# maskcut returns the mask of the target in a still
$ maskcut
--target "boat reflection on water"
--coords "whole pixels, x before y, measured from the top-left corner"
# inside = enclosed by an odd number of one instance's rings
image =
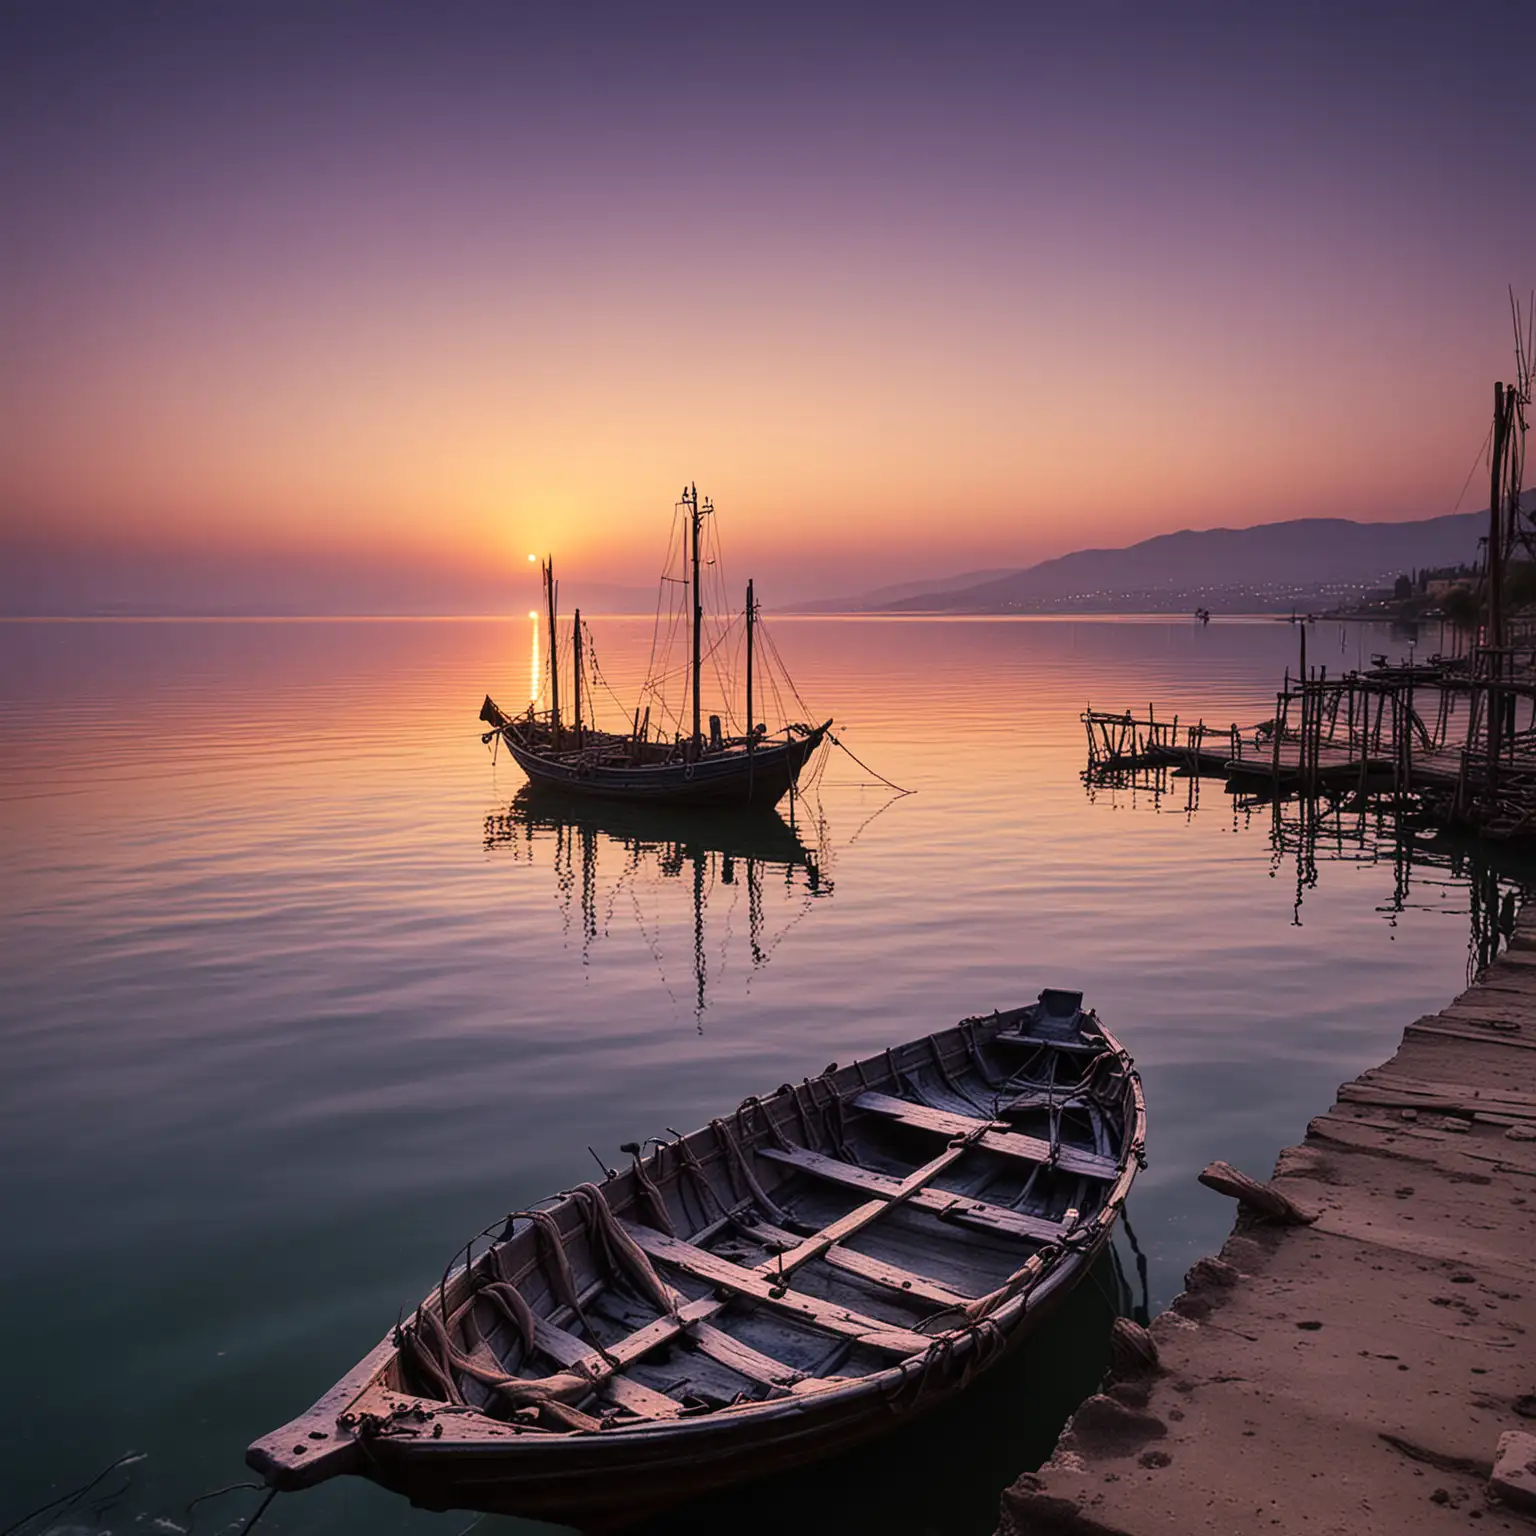
[[[524,788],[506,809],[485,816],[484,846],[529,864],[550,864],[568,927],[578,924],[584,960],[626,907],[646,942],[665,985],[680,925],[692,968],[690,1005],[701,1028],[710,985],[729,965],[733,944],[741,944],[753,972],[767,964],[784,935],[817,903],[833,895],[825,819],[817,817],[811,842],[772,808],[716,811],[602,802],[576,802]],[[713,943],[705,941],[712,914],[720,919]],[[747,912],[744,935],[733,918],[743,903]]]

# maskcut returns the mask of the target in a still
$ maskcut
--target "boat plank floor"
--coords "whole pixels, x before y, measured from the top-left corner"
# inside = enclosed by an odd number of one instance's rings
[[[700,1350],[746,1377],[765,1385],[787,1387],[804,1379],[805,1373],[744,1343],[733,1335],[701,1321],[686,1332]]]

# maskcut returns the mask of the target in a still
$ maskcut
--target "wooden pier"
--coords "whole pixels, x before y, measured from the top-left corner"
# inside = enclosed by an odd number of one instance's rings
[[[1188,1536],[1191,1532],[1251,1533],[1531,1532],[1536,1496],[1522,1514],[1519,1470],[1536,1441],[1536,1384],[1532,1340],[1536,1335],[1536,915],[1520,917],[1504,955],[1444,1011],[1409,1025],[1394,1057],[1341,1087],[1335,1106],[1310,1124],[1304,1143],[1281,1151],[1272,1182],[1244,1204],[1220,1257],[1196,1262],[1181,1293],[1145,1336],[1127,1327],[1109,1380],[1071,1419],[1050,1462],[1005,1493],[999,1536]]]
[[[1286,675],[1272,718],[1258,723],[1217,725],[1166,714],[1084,710],[1088,757],[1084,778],[1091,784],[1113,784],[1150,768],[1224,780],[1231,793],[1267,798],[1293,795],[1359,805],[1386,794],[1401,806],[1410,801],[1430,819],[1500,838],[1536,836],[1536,641],[1498,648],[1475,646],[1469,656],[1329,676],[1325,668],[1306,669],[1295,680]]]

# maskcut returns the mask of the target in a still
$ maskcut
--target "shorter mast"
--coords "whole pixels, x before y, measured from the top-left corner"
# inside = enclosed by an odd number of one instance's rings
[[[557,752],[561,744],[561,736],[557,655],[558,648],[556,622],[557,597],[551,557],[547,557],[543,565],[543,575],[547,598],[550,644],[549,666],[550,670],[552,746]]]
[[[578,751],[583,745],[582,694],[582,638],[580,608],[574,611],[573,636],[574,731]]]
[[[749,757],[753,754],[755,741],[754,698],[754,637],[755,617],[754,582],[750,579],[747,584],[746,609],[746,705],[747,749]]]

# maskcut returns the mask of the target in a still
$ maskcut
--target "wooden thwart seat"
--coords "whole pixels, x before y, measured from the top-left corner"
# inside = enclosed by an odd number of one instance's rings
[[[937,1281],[835,1243],[821,1255],[830,1266],[890,1290],[940,1306],[961,1306],[975,1298],[953,1290]],[[801,1241],[796,1235],[766,1223],[738,1223],[739,1230],[764,1243],[790,1247]]]
[[[676,1418],[682,1411],[681,1405],[673,1399],[613,1372],[603,1358],[579,1338],[536,1317],[534,1321],[534,1343],[536,1348],[562,1366],[575,1369],[594,1380],[594,1389],[603,1388],[614,1403],[648,1419]]]
[[[929,1349],[932,1339],[778,1285],[772,1270],[748,1269],[647,1227],[625,1223],[626,1230],[650,1257],[737,1294],[800,1318],[818,1328],[875,1349],[906,1357]]]
[[[973,1135],[981,1126],[991,1124],[976,1118],[937,1109],[874,1091],[865,1091],[853,1100],[854,1107],[889,1118],[902,1124],[948,1136]],[[1048,1141],[1006,1129],[987,1129],[976,1140],[976,1145],[995,1153],[1036,1162],[1047,1162],[1050,1150]],[[1070,1147],[1061,1147],[1055,1165],[1067,1172],[1111,1181],[1118,1176],[1119,1168],[1114,1159]]]

